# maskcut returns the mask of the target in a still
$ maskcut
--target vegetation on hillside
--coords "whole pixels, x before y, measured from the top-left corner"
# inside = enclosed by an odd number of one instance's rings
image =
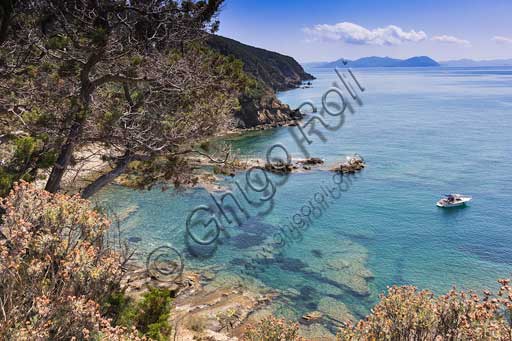
[[[305,72],[301,65],[291,57],[263,49],[247,45],[231,39],[215,35],[211,35],[207,42],[209,46],[225,55],[231,55],[244,62],[244,70],[268,87],[276,91],[285,90],[297,87],[304,80],[314,79],[313,76]]]

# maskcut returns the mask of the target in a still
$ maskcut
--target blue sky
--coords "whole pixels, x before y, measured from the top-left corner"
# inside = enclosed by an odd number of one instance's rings
[[[314,1],[298,0],[227,0],[220,15],[221,25],[219,34],[252,45],[290,55],[302,62],[335,60],[341,57],[351,59],[372,55],[402,58],[418,55],[427,55],[437,60],[443,60],[464,58],[481,59],[512,58],[512,0],[426,0],[422,1],[404,0],[369,1],[335,0]]]

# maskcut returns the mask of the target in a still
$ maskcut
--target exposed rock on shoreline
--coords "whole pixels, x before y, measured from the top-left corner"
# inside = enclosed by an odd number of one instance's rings
[[[252,98],[248,96],[243,96],[239,99],[241,107],[240,110],[235,113],[235,126],[242,129],[253,128],[259,126],[266,126],[275,127],[280,126],[294,122],[303,118],[303,115],[297,110],[293,110],[287,105],[280,102],[271,91],[269,91],[260,98]]]
[[[277,126],[291,123],[303,117],[297,110],[291,110],[288,105],[281,103],[277,98],[275,92],[301,87],[303,81],[308,81],[314,79],[312,75],[304,71],[303,67],[292,57],[241,43],[235,40],[215,35],[211,35],[207,42],[211,48],[226,56],[231,56],[243,62],[243,70],[257,81],[255,86],[248,92],[239,96],[240,108],[234,115],[234,123],[236,127],[245,129],[249,128],[269,126]]]
[[[334,171],[342,173],[354,173],[360,171],[366,167],[364,160],[357,154],[347,159],[347,161],[332,169]]]
[[[174,299],[170,321],[174,331],[176,340],[237,340],[243,333],[248,322],[253,320],[253,315],[258,311],[267,307],[278,294],[267,289],[256,283],[251,283],[238,276],[224,273],[217,273],[213,271],[204,271],[200,274],[195,272],[186,272],[174,282],[163,282],[149,276],[144,268],[139,265],[134,265],[129,270],[126,278],[122,285],[126,290],[126,294],[138,300],[149,287],[167,288]]]

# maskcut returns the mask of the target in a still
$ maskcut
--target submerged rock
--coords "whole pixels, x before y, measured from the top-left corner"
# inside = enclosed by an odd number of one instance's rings
[[[348,291],[358,296],[366,296],[370,295],[368,282],[374,275],[366,268],[367,256],[367,250],[361,245],[348,240],[338,242],[337,251],[332,253],[325,253],[323,258],[315,258],[315,261],[308,263],[308,270],[312,271],[318,278],[326,284],[337,287],[345,291]]]
[[[312,311],[302,316],[302,320],[304,323],[308,323],[319,320],[322,318],[322,313],[318,311]]]
[[[299,335],[307,340],[316,341],[335,341],[336,339],[335,335],[329,331],[326,327],[319,323],[314,323],[307,325],[301,325],[299,332]]]
[[[325,297],[320,300],[318,306],[318,310],[320,311],[328,317],[330,321],[340,325],[344,325],[348,321],[355,322],[356,320],[352,314],[350,310],[344,303],[337,300],[331,297]]]
[[[142,239],[139,237],[130,237],[129,236],[128,241],[132,243],[137,243],[141,241]]]
[[[323,255],[322,251],[317,249],[313,249],[312,251],[311,249],[311,253],[314,254],[312,255],[318,258],[322,258],[323,256]]]

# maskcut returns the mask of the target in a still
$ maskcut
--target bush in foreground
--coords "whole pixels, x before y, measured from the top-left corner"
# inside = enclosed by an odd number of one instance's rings
[[[509,280],[504,279],[497,281],[502,285],[496,296],[485,290],[483,298],[474,293],[468,293],[452,290],[448,293],[439,297],[434,297],[433,293],[427,290],[419,291],[413,286],[393,287],[389,288],[387,295],[381,297],[381,301],[372,309],[372,314],[354,326],[343,327],[338,336],[338,340],[433,340],[437,341],[446,340],[512,340],[512,331],[510,321],[512,309],[512,288],[509,284]]]
[[[376,340],[405,341],[486,340],[512,340],[512,287],[508,278],[497,281],[502,285],[496,295],[486,290],[482,297],[472,292],[468,293],[454,289],[444,295],[437,297],[431,292],[427,290],[420,291],[412,286],[392,287],[388,289],[387,295],[382,295],[379,303],[372,309],[372,313],[363,320],[354,325],[349,324],[341,329],[336,338],[340,341],[372,341]],[[269,317],[248,329],[244,336],[243,341],[304,341],[298,334],[298,325],[291,322],[273,317]]]
[[[26,183],[22,183],[15,186],[13,190],[1,203],[1,208],[6,212],[2,215],[0,243],[0,321],[0,339],[11,340],[34,340],[105,339],[114,340],[137,339],[136,331],[114,326],[100,314],[100,306],[110,295],[118,290],[121,277],[121,255],[109,248],[104,238],[110,224],[106,217],[90,209],[89,201],[60,194],[51,194]]]
[[[306,341],[298,335],[299,331],[299,325],[288,321],[270,316],[262,320],[257,324],[248,328],[243,337],[243,341]]]
[[[168,321],[171,307],[171,301],[169,289],[150,288],[138,303],[122,293],[114,293],[107,301],[103,308],[105,311],[105,315],[111,317],[113,324],[129,328],[133,326],[142,334],[154,340],[168,340],[171,333],[171,327]]]

